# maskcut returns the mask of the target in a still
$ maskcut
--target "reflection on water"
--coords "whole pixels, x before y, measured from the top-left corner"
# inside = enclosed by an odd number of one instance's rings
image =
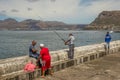
[[[19,56],[23,55],[27,55],[28,53],[28,48],[31,43],[32,40],[36,40],[37,42],[37,46],[39,50],[39,43],[44,43],[50,50],[50,51],[63,49],[67,48],[66,44],[65,46],[62,40],[53,32],[55,31],[0,31],[0,58],[5,58]],[[68,36],[69,33],[73,33],[73,35],[74,35],[76,39],[75,40],[75,46],[82,46],[92,44],[104,42],[104,38],[106,33],[105,31],[56,31],[60,36],[66,40],[67,40]],[[112,36],[112,40],[120,40],[120,33],[112,33],[111,36]]]

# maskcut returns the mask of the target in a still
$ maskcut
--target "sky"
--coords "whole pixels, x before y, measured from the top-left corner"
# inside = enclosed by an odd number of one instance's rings
[[[47,21],[61,21],[70,24],[88,24],[92,22],[102,11],[109,11],[116,10],[120,10],[120,0],[0,0],[0,20],[3,20],[7,18],[13,18],[19,21],[25,20],[27,19],[31,19]]]

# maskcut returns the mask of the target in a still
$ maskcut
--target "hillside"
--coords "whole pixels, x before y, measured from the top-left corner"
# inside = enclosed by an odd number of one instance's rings
[[[76,24],[74,25],[67,24],[62,22],[54,21],[45,21],[35,20],[29,19],[19,22],[14,19],[10,18],[4,20],[0,20],[0,30],[79,30],[85,26],[87,26],[83,24],[83,25]]]
[[[104,11],[102,12],[101,12],[95,20],[90,24],[88,26],[86,29],[90,29],[99,30],[112,30],[110,29],[115,30],[120,30],[120,11]]]

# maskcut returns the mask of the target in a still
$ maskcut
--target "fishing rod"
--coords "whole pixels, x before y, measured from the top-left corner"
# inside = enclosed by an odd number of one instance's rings
[[[64,43],[65,41],[55,30],[54,32]]]

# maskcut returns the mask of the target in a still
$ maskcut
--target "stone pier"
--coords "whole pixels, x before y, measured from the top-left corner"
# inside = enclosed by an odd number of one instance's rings
[[[68,58],[68,54],[67,56],[68,52],[67,54],[68,49],[61,50],[49,52],[51,53],[52,61],[52,68],[54,72],[59,71],[66,68],[80,64],[86,62],[97,59],[106,55],[114,53],[120,52],[120,40],[116,41],[111,42],[110,47],[109,53],[106,49],[105,51],[105,43],[89,45],[80,47],[76,47],[75,50],[75,55],[74,59],[70,60]],[[26,63],[32,60],[33,60],[35,64],[35,60],[31,58],[30,58],[27,56],[23,56],[21,57],[11,58],[5,59],[1,59],[0,62],[0,80],[36,80],[34,79],[40,77],[41,73],[41,70],[39,69],[35,70],[35,72],[29,73],[27,73],[23,71],[23,67],[24,67]]]
[[[84,64],[78,64],[80,65],[70,67],[54,73],[51,77],[51,74],[50,76],[46,76],[45,78],[40,78],[42,77],[35,79],[38,80],[120,80],[120,52],[112,54],[111,54],[100,58],[92,61],[83,63]]]

